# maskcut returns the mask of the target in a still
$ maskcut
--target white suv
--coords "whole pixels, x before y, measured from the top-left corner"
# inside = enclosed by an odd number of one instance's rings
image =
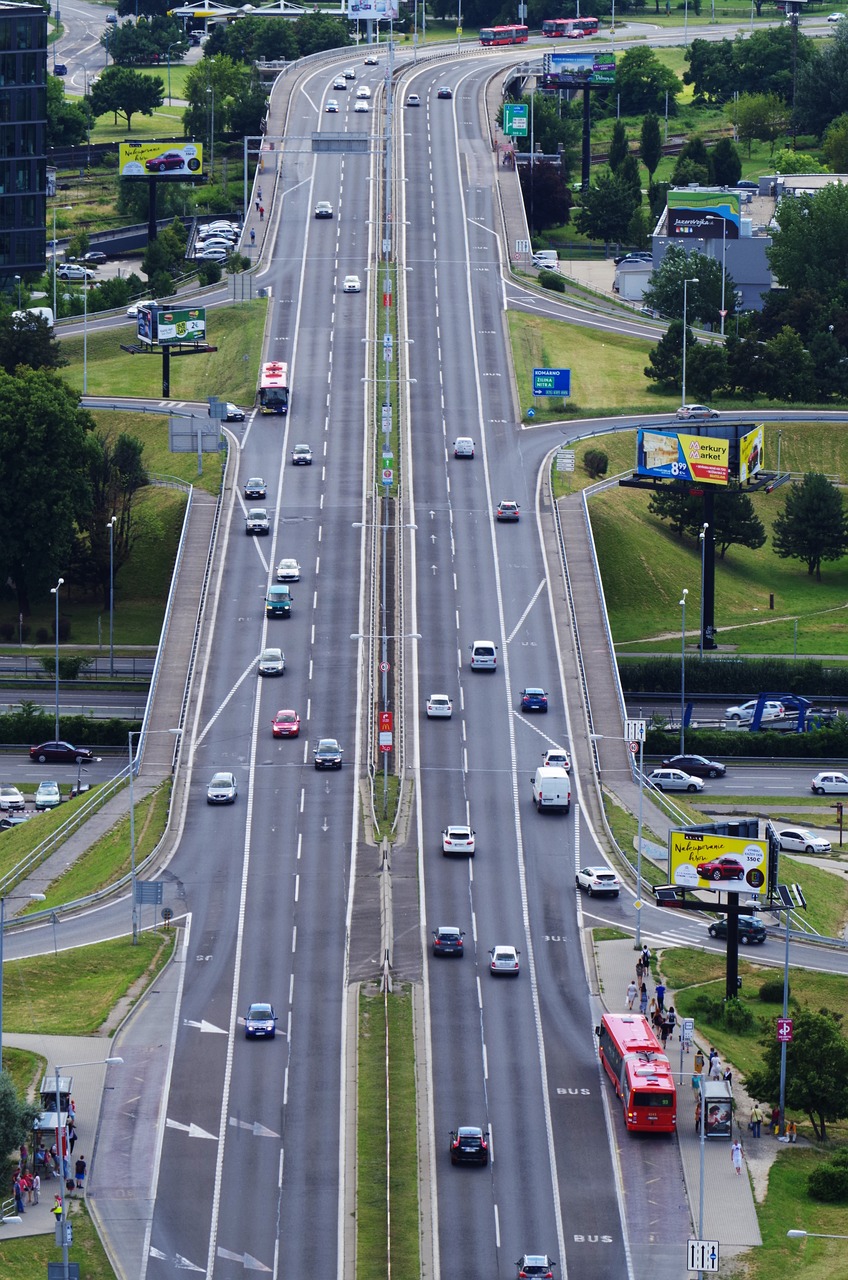
[[[740,705],[728,708],[724,718],[745,723],[752,721],[757,705],[757,698]],[[779,701],[766,701],[763,705],[761,720],[765,721],[782,719],[785,715],[785,708]]]

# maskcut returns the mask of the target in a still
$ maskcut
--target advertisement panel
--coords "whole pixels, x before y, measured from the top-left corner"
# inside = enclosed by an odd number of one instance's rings
[[[677,886],[692,889],[712,888],[718,891],[740,894],[759,894],[765,886],[767,877],[768,844],[766,840],[733,837],[701,832],[677,830],[669,833],[669,861],[671,882]]]
[[[559,87],[583,87],[587,85],[613,85],[615,81],[615,54],[599,50],[546,54],[544,60],[544,69],[547,76]]]
[[[137,311],[136,324],[136,335],[139,341],[148,345],[153,345],[156,340],[156,312],[150,308],[140,306]]]
[[[160,308],[157,315],[158,332],[157,339],[160,345],[166,345],[183,342],[201,342],[206,340],[206,308],[178,309],[168,310]]]
[[[729,470],[729,440],[720,438],[643,429],[639,429],[637,435],[637,474],[727,485]]]
[[[670,190],[667,197],[668,219],[668,236],[707,239],[738,239],[740,234],[740,199],[738,193],[683,190]]]
[[[348,0],[348,15],[349,19],[398,20],[398,5],[397,0]]]
[[[126,177],[164,175],[177,178],[189,176],[196,177],[202,174],[203,147],[201,143],[190,142],[184,143],[145,141],[126,141],[119,144],[119,176]]]
[[[740,454],[739,461],[739,475],[740,483],[744,483],[762,469],[763,465],[764,437],[764,426],[760,424],[750,432],[741,437],[739,443]]]

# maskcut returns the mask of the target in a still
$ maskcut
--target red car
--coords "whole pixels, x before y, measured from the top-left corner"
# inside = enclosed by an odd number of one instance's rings
[[[66,741],[50,741],[31,748],[29,753],[31,760],[41,763],[79,763],[93,760],[93,754],[90,749],[83,747],[76,747]]]
[[[737,859],[731,856],[724,856],[706,863],[698,864],[696,870],[701,878],[715,881],[726,880],[740,880],[745,878],[745,868]]]
[[[300,720],[298,713],[294,710],[288,709],[282,709],[277,712],[272,724],[272,735],[276,738],[299,736]]]
[[[182,170],[185,166],[185,159],[184,155],[178,152],[169,152],[150,159],[145,162],[145,167],[148,171],[155,172],[164,172],[170,170]]]

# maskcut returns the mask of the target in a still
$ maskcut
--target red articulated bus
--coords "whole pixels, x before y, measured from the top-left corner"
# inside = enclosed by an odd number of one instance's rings
[[[480,41],[483,46],[519,44],[527,42],[529,37],[529,28],[525,25],[505,25],[480,29]]]
[[[601,1025],[596,1030],[599,1040],[599,1057],[622,1102],[626,1126],[629,1131],[672,1133],[676,1130],[676,1088],[669,1060],[644,1015],[604,1015]]]
[[[588,35],[594,35],[598,33],[599,27],[598,19],[594,17],[580,17],[582,18],[545,20],[542,24],[542,35],[549,38],[565,38],[578,39]]]

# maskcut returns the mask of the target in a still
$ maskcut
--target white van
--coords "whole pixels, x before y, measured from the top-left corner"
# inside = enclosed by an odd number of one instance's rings
[[[558,254],[556,250],[542,250],[535,252],[532,256],[532,265],[541,269],[558,270]]]
[[[557,766],[539,766],[531,780],[533,799],[539,812],[545,810],[570,812],[571,794],[569,774],[565,769]]]
[[[471,646],[471,670],[495,670],[497,663],[497,647],[491,640],[475,640]]]

